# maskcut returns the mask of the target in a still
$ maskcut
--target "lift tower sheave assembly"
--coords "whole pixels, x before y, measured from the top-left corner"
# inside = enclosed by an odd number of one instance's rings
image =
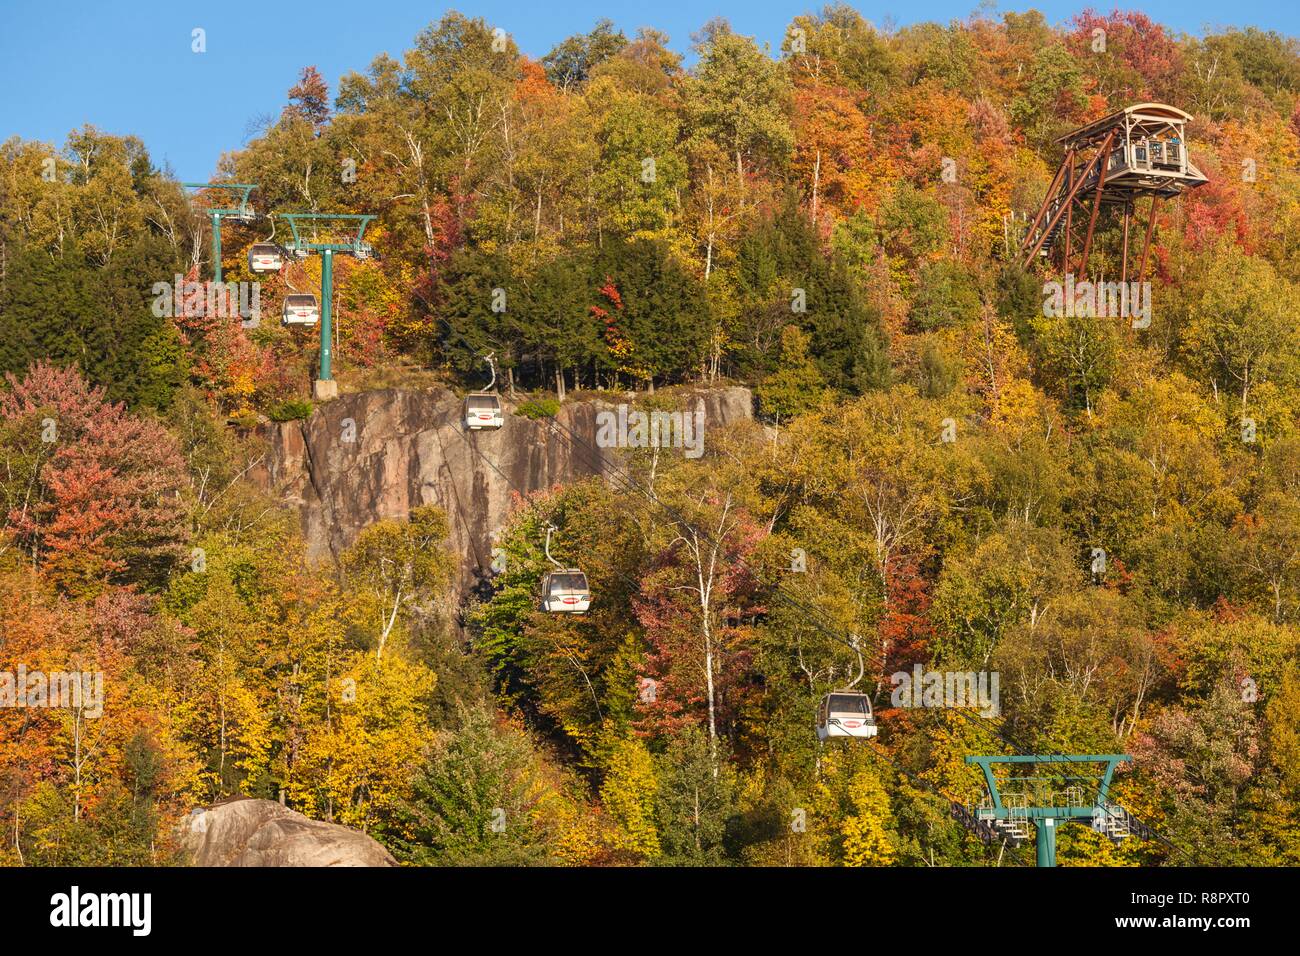
[[[314,397],[319,400],[337,397],[337,385],[332,376],[332,312],[333,256],[337,254],[351,255],[360,260],[371,258],[374,254],[371,246],[363,240],[367,225],[376,217],[372,215],[352,214],[287,213],[280,216],[289,223],[293,238],[284,247],[299,258],[318,253],[322,258],[320,317],[320,373],[313,386]],[[347,241],[317,241],[316,223],[340,223],[353,227],[355,234]],[[312,239],[304,238],[305,226],[312,223]]]
[[[955,807],[954,815],[984,838],[1000,838],[1018,846],[1028,840],[1031,825],[1036,831],[1037,866],[1050,867],[1056,866],[1056,832],[1059,824],[1084,823],[1116,843],[1131,836],[1150,839],[1155,833],[1129,815],[1124,808],[1109,801],[1109,790],[1117,764],[1132,760],[1132,756],[1120,754],[1089,755],[1053,754],[1049,755],[966,756],[966,763],[980,766],[987,790],[977,806],[968,808]],[[993,768],[998,765],[1032,765],[1033,775],[1005,774],[1000,778]],[[1093,770],[1074,769],[1091,766]]]
[[[1128,280],[1129,234],[1137,199],[1151,197],[1137,281],[1144,279],[1158,204],[1206,183],[1208,178],[1189,160],[1185,129],[1192,116],[1176,107],[1157,103],[1139,103],[1092,122],[1057,140],[1066,153],[1020,247],[1021,265],[1026,268],[1038,256],[1050,261],[1058,253],[1062,273],[1071,273],[1076,217],[1087,225],[1075,274],[1081,279],[1085,277],[1095,231],[1102,206],[1120,207],[1123,218],[1123,243],[1121,281]]]
[[[213,281],[217,284],[222,283],[221,246],[221,219],[231,219],[246,223],[252,222],[256,217],[249,201],[250,192],[257,188],[256,184],[224,183],[201,183],[185,182],[181,186],[191,189],[211,189],[228,191],[237,195],[236,205],[226,208],[210,208],[205,210],[210,217],[212,234]]]

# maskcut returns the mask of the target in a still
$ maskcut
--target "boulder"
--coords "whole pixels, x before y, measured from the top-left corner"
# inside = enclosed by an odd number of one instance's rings
[[[243,798],[220,802],[207,809],[195,809],[183,822],[182,842],[195,866],[254,867],[371,867],[397,866],[396,861],[386,849],[366,834],[338,825],[310,819],[271,800]]]

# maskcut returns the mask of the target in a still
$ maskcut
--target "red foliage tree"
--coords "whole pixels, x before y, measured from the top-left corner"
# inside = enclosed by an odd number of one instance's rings
[[[1105,96],[1113,109],[1129,105],[1128,101],[1151,100],[1168,101],[1177,97],[1183,68],[1182,56],[1177,43],[1161,26],[1140,12],[1115,10],[1107,16],[1090,9],[1073,18],[1074,29],[1067,38],[1067,46],[1080,57],[1080,62],[1091,75],[1097,92]],[[1104,31],[1104,52],[1097,49],[1096,29]]]
[[[6,529],[55,583],[74,591],[95,591],[112,580],[135,582],[157,575],[181,554],[187,536],[181,492],[186,480],[185,466],[175,439],[158,423],[129,414],[124,405],[106,402],[103,389],[89,385],[77,370],[39,362],[31,366],[23,380],[8,374],[9,390],[0,395],[0,425],[12,426],[5,432],[39,445],[33,454],[11,458],[31,463],[28,475],[8,475],[10,482],[24,486],[24,494],[7,494]]]
[[[886,569],[888,597],[878,630],[885,652],[884,672],[888,673],[927,659],[929,644],[934,632],[929,616],[931,584],[920,571],[919,562],[914,555],[893,557]]]
[[[318,129],[328,122],[330,116],[329,93],[327,84],[315,66],[307,66],[301,71],[299,80],[288,92],[289,104],[285,109],[285,114],[302,117],[312,123]]]

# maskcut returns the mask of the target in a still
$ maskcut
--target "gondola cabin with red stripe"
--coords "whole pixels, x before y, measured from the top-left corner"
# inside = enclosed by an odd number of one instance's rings
[[[564,613],[583,614],[589,610],[591,603],[591,592],[585,573],[575,568],[547,572],[544,576],[541,587],[542,609],[549,613]]]
[[[500,429],[503,424],[501,402],[494,390],[496,376],[494,352],[489,352],[484,358],[489,367],[491,375],[489,383],[484,390],[467,394],[464,404],[464,425],[467,430]]]
[[[255,243],[249,248],[248,259],[250,271],[254,273],[262,273],[277,272],[282,269],[284,262],[283,252],[279,246],[273,243]]]
[[[282,314],[282,325],[294,325],[315,326],[320,320],[320,310],[315,295],[309,294],[291,294],[285,297]]]
[[[503,426],[503,417],[499,396],[489,393],[472,393],[467,395],[464,403],[465,427],[470,430],[497,429]]]
[[[555,566],[555,570],[545,572],[540,585],[540,609],[549,613],[585,614],[591,606],[591,590],[585,573],[577,568],[567,568],[552,556],[550,550],[551,539],[556,529],[548,524],[544,549],[546,558]]]
[[[817,727],[818,738],[823,741],[831,737],[871,738],[877,734],[877,729],[868,695],[841,691],[828,694],[823,697],[818,710]]]

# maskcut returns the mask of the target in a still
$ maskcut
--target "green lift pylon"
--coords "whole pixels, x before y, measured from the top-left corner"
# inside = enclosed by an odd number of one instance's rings
[[[1108,802],[1107,798],[1116,765],[1133,759],[1129,755],[1109,754],[1105,755],[1046,755],[968,756],[964,760],[981,768],[989,793],[971,815],[976,825],[992,826],[1014,841],[1027,838],[1029,824],[1036,828],[1037,866],[1053,868],[1056,864],[1056,832],[1058,825],[1071,822],[1085,822],[1114,841],[1137,833],[1138,827],[1123,808]],[[1099,772],[1069,775],[1054,774],[1007,778],[1003,784],[1014,782],[1033,791],[1032,795],[1025,792],[1008,793],[1001,790],[992,766],[998,764],[1065,765],[1091,765],[1103,767]]]
[[[343,214],[288,213],[280,216],[289,222],[293,239],[284,247],[301,258],[314,253],[322,256],[320,319],[320,374],[313,387],[314,398],[320,400],[337,396],[337,386],[332,377],[332,267],[334,253],[350,255],[363,260],[373,256],[373,248],[363,240],[366,227],[375,217],[371,215]],[[305,239],[300,233],[298,224],[317,221],[339,221],[356,223],[356,234],[349,242],[323,242]]]
[[[249,193],[258,187],[254,184],[222,183],[182,183],[184,188],[225,190],[238,194],[237,205],[231,208],[213,208],[206,210],[211,218],[212,238],[212,251],[214,282],[218,284],[222,283],[221,249],[221,220],[226,217],[245,223],[254,221],[255,214],[249,202]]]

